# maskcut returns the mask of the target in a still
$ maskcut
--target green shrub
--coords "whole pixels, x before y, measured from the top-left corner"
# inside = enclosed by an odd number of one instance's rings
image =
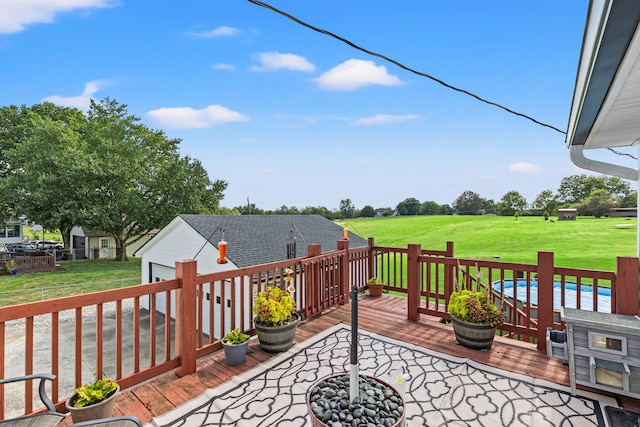
[[[250,336],[246,334],[240,332],[239,328],[235,328],[226,335],[224,339],[224,343],[234,345],[241,344],[249,340]]]
[[[88,383],[79,388],[75,389],[76,396],[73,406],[77,408],[83,407],[98,403],[110,397],[118,389],[118,384],[109,378],[103,378],[92,383]]]
[[[475,292],[467,290],[452,292],[449,301],[448,310],[451,315],[461,320],[468,322],[482,324],[487,324],[494,326],[501,324],[504,320],[504,312],[495,305],[485,293],[478,291]]]

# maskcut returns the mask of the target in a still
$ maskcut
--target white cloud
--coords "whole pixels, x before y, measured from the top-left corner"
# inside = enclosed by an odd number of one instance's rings
[[[280,69],[285,69],[297,71],[310,72],[315,71],[315,66],[304,58],[304,57],[293,54],[284,54],[277,52],[263,52],[256,55],[262,66],[252,66],[251,71],[274,71]]]
[[[419,117],[416,115],[400,115],[402,116],[393,115],[379,114],[372,117],[365,118],[361,118],[356,120],[351,123],[353,125],[380,125],[397,123],[410,120],[414,120]]]
[[[149,111],[145,114],[162,126],[169,128],[206,128],[225,123],[247,121],[248,117],[219,105],[211,105],[203,109],[199,110],[188,107],[164,108]]]
[[[540,173],[541,169],[539,166],[530,163],[524,162],[517,162],[509,166],[508,169],[512,172],[527,174],[536,174]]]
[[[236,36],[242,33],[242,31],[238,29],[231,27],[226,26],[222,26],[211,30],[199,32],[189,32],[185,35],[196,37],[205,38],[232,37]]]
[[[68,12],[75,10],[83,10],[97,8],[103,8],[111,6],[112,2],[109,0],[10,0],[1,2],[0,25],[0,34],[6,34],[19,32],[25,29],[26,25],[40,23],[50,23],[54,21],[56,15],[61,13]]]
[[[223,70],[227,70],[231,71],[235,70],[235,66],[228,64],[219,63],[212,66],[213,69]]]
[[[85,87],[81,95],[66,97],[58,95],[48,96],[41,101],[46,102],[50,102],[60,106],[77,108],[86,111],[90,108],[90,100],[92,99],[92,95],[110,85],[115,84],[111,81],[107,80],[94,80],[85,84]]]
[[[389,74],[384,66],[376,66],[373,61],[350,59],[322,74],[319,78],[315,79],[321,89],[337,91],[352,91],[368,85],[375,85],[394,86],[404,84],[397,76]]]

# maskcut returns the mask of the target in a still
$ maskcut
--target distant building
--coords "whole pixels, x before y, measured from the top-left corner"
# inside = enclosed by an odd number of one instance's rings
[[[634,207],[630,208],[611,208],[609,214],[610,217],[637,217],[637,207]]]
[[[7,220],[0,224],[0,240],[0,244],[17,243],[21,243],[23,238],[22,231],[22,223],[17,220]]]
[[[576,220],[577,216],[577,209],[573,208],[566,208],[564,209],[558,209],[558,220]]]

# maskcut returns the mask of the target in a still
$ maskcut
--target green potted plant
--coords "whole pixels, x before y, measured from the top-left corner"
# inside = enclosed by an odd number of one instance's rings
[[[504,320],[504,314],[503,310],[498,308],[491,298],[490,290],[486,292],[478,291],[462,290],[452,292],[449,299],[448,310],[453,324],[454,332],[457,342],[466,347],[485,351],[491,348],[497,325],[501,324]]]
[[[244,363],[247,351],[250,336],[240,332],[239,328],[236,328],[226,334],[222,341],[225,355],[225,359],[228,365],[233,366]]]
[[[83,385],[75,389],[74,395],[66,401],[65,405],[71,416],[74,423],[112,417],[116,396],[120,388],[118,383],[108,378],[104,378]]]
[[[375,276],[371,278],[370,278],[367,283],[370,296],[377,297],[381,296],[382,294],[383,289],[385,285],[385,284],[380,277]]]
[[[10,274],[15,275],[18,273],[16,261],[11,258],[10,258],[6,260],[5,259],[4,264],[5,270]]]
[[[254,316],[254,324],[260,345],[265,351],[272,352],[278,352],[285,351],[290,348],[293,344],[297,327],[300,321],[300,317],[295,311],[295,300],[293,296],[296,287],[291,286],[293,270],[286,269],[284,279],[286,286],[284,290],[276,286],[268,286],[263,292],[258,292],[254,300],[253,312]]]

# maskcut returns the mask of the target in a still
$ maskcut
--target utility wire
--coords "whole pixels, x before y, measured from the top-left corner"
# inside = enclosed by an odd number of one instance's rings
[[[447,83],[442,80],[423,72],[418,71],[384,55],[371,51],[329,31],[316,27],[270,5],[258,0],[247,0],[256,5],[266,8],[290,19],[299,24],[322,34],[327,35],[369,55],[375,56],[393,64],[405,70],[420,76],[425,77],[434,81],[445,87],[467,95],[486,104],[494,106],[514,115],[527,119],[537,124],[554,130],[566,136],[566,132],[556,127],[539,121],[525,114],[513,110],[495,102],[488,100],[466,90],[454,86]],[[627,156],[637,160],[633,155],[617,151],[611,148],[607,147],[612,153],[622,156]]]
[[[247,0],[250,2],[273,11],[290,19],[301,25],[320,33],[334,38],[356,49],[373,56],[380,58],[414,74],[431,79],[441,85],[453,90],[470,96],[477,100],[493,106],[497,107],[517,116],[527,119],[537,124],[554,130],[562,134],[567,133],[551,125],[539,121],[525,114],[517,112],[497,103],[490,101],[468,91],[454,86],[426,73],[420,72],[386,56],[369,50],[358,45],[342,37],[323,29],[313,26],[285,12],[258,0]]]

